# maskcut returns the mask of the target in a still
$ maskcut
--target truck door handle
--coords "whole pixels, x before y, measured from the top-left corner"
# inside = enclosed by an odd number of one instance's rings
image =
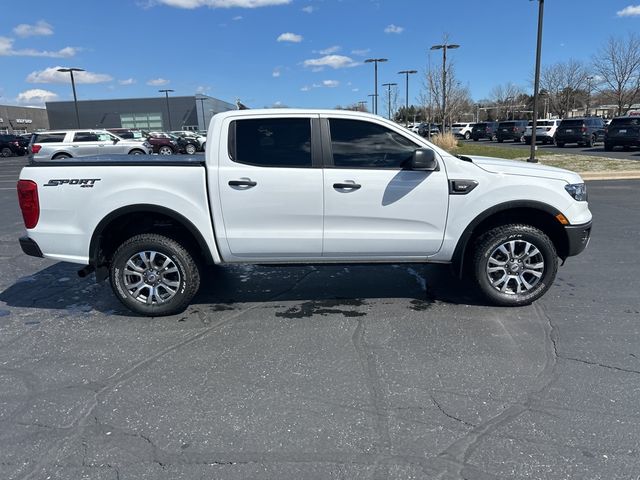
[[[253,187],[257,185],[257,182],[249,180],[232,180],[228,182],[228,185],[234,187]]]
[[[333,186],[334,189],[349,189],[356,190],[361,188],[361,184],[349,183],[334,183]]]

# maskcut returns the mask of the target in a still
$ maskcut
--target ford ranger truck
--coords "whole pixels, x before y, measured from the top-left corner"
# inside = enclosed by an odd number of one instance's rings
[[[134,313],[150,316],[170,315],[185,309],[199,288],[203,264],[436,263],[452,264],[459,275],[470,275],[490,303],[506,306],[526,305],[541,297],[552,285],[560,260],[581,253],[588,244],[592,221],[584,182],[576,173],[543,165],[481,157],[454,156],[395,123],[374,115],[348,111],[288,110],[234,110],[215,115],[210,123],[205,156],[172,157],[115,155],[78,158],[55,162],[33,161],[21,171],[17,190],[27,234],[19,240],[25,254],[83,265],[81,276],[95,271],[98,282],[109,277],[115,296]]]

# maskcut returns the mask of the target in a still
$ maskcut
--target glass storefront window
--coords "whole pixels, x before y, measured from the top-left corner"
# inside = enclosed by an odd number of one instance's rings
[[[122,128],[140,129],[153,130],[162,129],[162,115],[159,113],[131,113],[129,114],[121,114],[120,117]]]

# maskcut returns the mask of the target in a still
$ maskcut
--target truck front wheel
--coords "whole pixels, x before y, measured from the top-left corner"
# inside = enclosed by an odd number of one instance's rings
[[[558,259],[554,245],[547,235],[540,230],[528,225],[514,224],[494,228],[478,238],[474,252],[473,263],[476,280],[483,295],[494,304],[506,306],[519,306],[529,304],[541,297],[550,287],[557,273]]]
[[[117,249],[112,259],[110,273],[112,287],[115,294],[126,307],[139,314],[147,316],[164,316],[179,313],[187,307],[199,288],[200,278],[198,268],[193,258],[186,248],[174,239],[159,234],[141,234],[128,239]]]

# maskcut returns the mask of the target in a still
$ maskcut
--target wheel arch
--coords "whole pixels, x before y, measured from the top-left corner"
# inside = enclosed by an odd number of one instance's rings
[[[555,217],[562,213],[554,207],[542,202],[522,200],[502,203],[494,206],[484,211],[474,218],[465,229],[457,242],[452,259],[452,263],[457,273],[462,277],[464,267],[468,260],[473,240],[483,233],[494,227],[511,223],[524,223],[538,228],[548,235],[555,247],[559,257],[563,260],[567,258],[569,251],[569,243],[567,235],[563,226]]]
[[[185,240],[190,246],[198,249],[197,255],[208,264],[213,264],[214,260],[211,252],[202,234],[192,222],[180,213],[165,207],[151,204],[136,204],[119,208],[106,215],[98,224],[94,230],[89,245],[89,262],[96,270],[96,276],[98,281],[105,279],[108,275],[108,264],[110,257],[114,252],[118,242],[126,239],[126,237],[141,233],[156,231],[161,233],[165,230],[172,237],[178,236]]]

